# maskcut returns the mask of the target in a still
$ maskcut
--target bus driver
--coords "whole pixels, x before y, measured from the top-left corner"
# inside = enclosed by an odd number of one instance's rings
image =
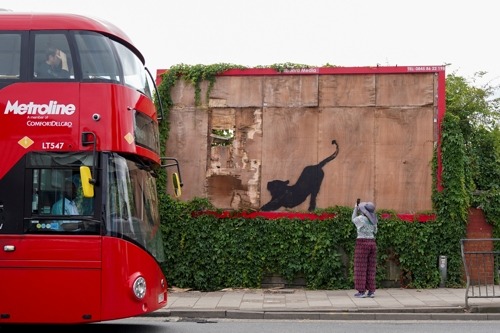
[[[64,188],[63,197],[54,204],[50,212],[54,215],[80,215],[78,209],[76,205],[75,200],[77,196],[77,189],[75,183],[70,179],[65,180]],[[81,221],[60,221],[60,227],[65,231],[77,231],[84,227],[83,222]]]

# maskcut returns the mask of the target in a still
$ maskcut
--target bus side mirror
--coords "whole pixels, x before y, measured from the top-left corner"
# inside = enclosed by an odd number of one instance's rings
[[[84,197],[89,198],[93,198],[94,196],[94,185],[89,182],[92,178],[91,172],[89,167],[87,166],[81,166],[80,169],[81,184],[82,186]]]
[[[160,160],[163,161],[174,161],[174,163],[168,164],[161,164],[162,169],[163,168],[167,168],[171,166],[176,166],[177,168],[178,173],[173,173],[172,176],[172,183],[174,192],[174,196],[177,197],[181,196],[181,187],[183,186],[180,169],[178,160],[174,158],[165,157],[161,157]]]
[[[175,197],[180,197],[182,193],[179,179],[179,175],[177,173],[173,173],[172,176],[172,184],[174,192]]]

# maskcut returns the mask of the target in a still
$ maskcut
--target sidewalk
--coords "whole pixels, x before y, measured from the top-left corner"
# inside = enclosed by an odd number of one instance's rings
[[[375,298],[354,298],[355,290],[314,290],[292,289],[247,289],[235,290],[229,289],[216,292],[200,292],[196,291],[178,292],[168,292],[168,306],[143,316],[170,317],[208,318],[255,319],[298,319],[321,320],[500,320],[500,298],[493,298],[469,299],[470,310],[465,309],[465,289],[438,288],[440,289],[377,289]]]

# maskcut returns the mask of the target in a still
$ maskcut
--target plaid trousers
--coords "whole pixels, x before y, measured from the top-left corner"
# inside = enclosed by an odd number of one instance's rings
[[[376,268],[376,261],[377,247],[374,239],[357,239],[356,242],[354,258],[354,277],[355,289],[361,292],[370,291],[375,293],[376,286],[375,282]]]

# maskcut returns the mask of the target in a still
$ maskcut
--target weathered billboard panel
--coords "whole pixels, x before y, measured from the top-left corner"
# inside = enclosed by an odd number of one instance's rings
[[[384,68],[323,68],[305,73],[279,73],[269,70],[233,70],[218,76],[208,101],[200,108],[194,108],[194,88],[181,81],[172,90],[174,106],[170,111],[171,131],[167,146],[167,156],[177,156],[181,164],[184,184],[182,201],[196,197],[208,197],[215,206],[222,209],[237,209],[271,211],[304,211],[338,205],[352,206],[358,197],[365,201],[373,201],[378,209],[390,209],[400,213],[410,213],[431,210],[432,179],[431,174],[431,161],[435,144],[438,139],[437,127],[444,112],[444,68],[428,67]],[[234,131],[234,138],[229,146],[214,145],[213,129]],[[205,96],[208,84],[203,84],[201,95]]]

